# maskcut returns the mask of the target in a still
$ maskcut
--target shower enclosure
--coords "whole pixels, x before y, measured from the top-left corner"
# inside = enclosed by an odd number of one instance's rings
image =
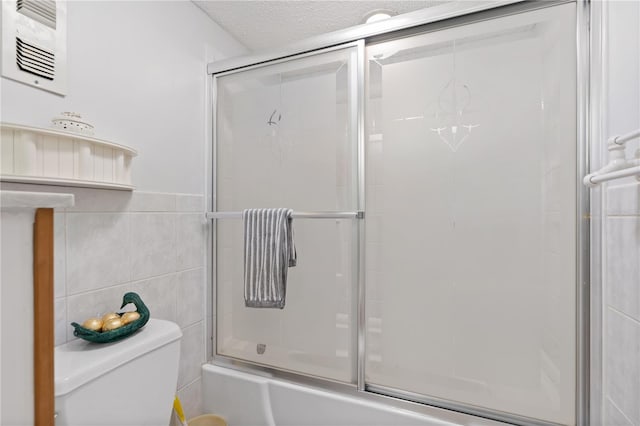
[[[578,424],[584,414],[583,340],[584,224],[581,220],[585,200],[577,178],[584,168],[584,142],[579,136],[582,98],[576,32],[586,5],[572,2],[521,3],[479,13],[325,45],[297,54],[255,58],[244,63],[212,64],[214,96],[213,193],[213,285],[214,363],[239,366],[344,383],[357,389],[522,424]],[[254,309],[244,307],[242,209],[292,207],[299,265],[289,270],[286,306],[284,310]]]

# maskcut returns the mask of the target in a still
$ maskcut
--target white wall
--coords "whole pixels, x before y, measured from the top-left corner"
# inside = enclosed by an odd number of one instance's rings
[[[629,425],[640,426],[640,184],[632,178],[610,182],[603,193],[604,203],[603,240],[602,337],[602,419],[597,419],[592,423],[610,426]],[[609,1],[603,4],[605,11],[605,57],[603,133],[605,137],[613,135],[627,133],[640,127],[640,3],[633,1]],[[628,158],[640,147],[638,140],[628,144],[626,151]]]
[[[190,1],[68,1],[68,94],[62,97],[2,78],[0,120],[48,128],[52,117],[62,111],[79,111],[96,126],[96,137],[132,146],[140,152],[133,162],[133,180],[139,191],[132,192],[2,183],[2,189],[71,192],[76,195],[76,207],[55,212],[56,242],[55,286],[56,345],[72,339],[70,323],[114,309],[125,291],[138,291],[149,306],[153,317],[173,320],[181,326],[183,333],[181,361],[178,388],[188,418],[200,414],[200,365],[205,359],[204,297],[206,293],[205,252],[204,243],[208,230],[203,221],[205,181],[205,155],[210,132],[206,64],[211,61],[241,54],[246,50]]]
[[[47,127],[52,117],[63,111],[78,111],[96,126],[96,137],[131,146],[140,152],[133,164],[133,181],[137,188],[148,191],[203,194],[204,190],[205,166],[204,162],[207,127],[207,113],[206,64],[211,61],[243,53],[246,49],[223,30],[192,3],[187,1],[80,1],[68,2],[68,92],[65,98],[3,78],[1,90],[1,121]]]

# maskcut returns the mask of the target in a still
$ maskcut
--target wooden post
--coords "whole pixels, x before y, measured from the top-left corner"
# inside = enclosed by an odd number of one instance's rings
[[[54,235],[53,208],[40,208],[36,210],[34,228],[34,328],[33,332],[34,340],[34,394],[35,426],[54,426],[54,310]]]

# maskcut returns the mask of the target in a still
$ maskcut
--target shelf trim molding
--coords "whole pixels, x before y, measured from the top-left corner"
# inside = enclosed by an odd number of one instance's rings
[[[129,191],[134,189],[131,179],[132,160],[139,154],[136,150],[127,146],[81,134],[55,129],[42,128],[10,123],[0,123],[1,134],[0,145],[0,181],[51,185],[123,190]]]
[[[61,130],[35,127],[17,124],[2,122],[4,123],[0,123],[2,129],[23,131],[27,131],[43,135],[54,136],[72,139],[79,141],[88,142],[95,145],[101,145],[120,150],[135,158],[138,154],[137,150],[127,146],[109,141],[95,138],[85,135],[79,133],[67,132]]]

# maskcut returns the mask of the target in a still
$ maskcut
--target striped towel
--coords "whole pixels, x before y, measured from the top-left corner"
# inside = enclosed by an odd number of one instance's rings
[[[247,209],[243,211],[244,241],[244,276],[245,306],[256,308],[276,308],[283,309],[285,305],[286,288],[288,267],[296,266],[296,252],[293,239],[292,210],[283,208],[275,209]]]

